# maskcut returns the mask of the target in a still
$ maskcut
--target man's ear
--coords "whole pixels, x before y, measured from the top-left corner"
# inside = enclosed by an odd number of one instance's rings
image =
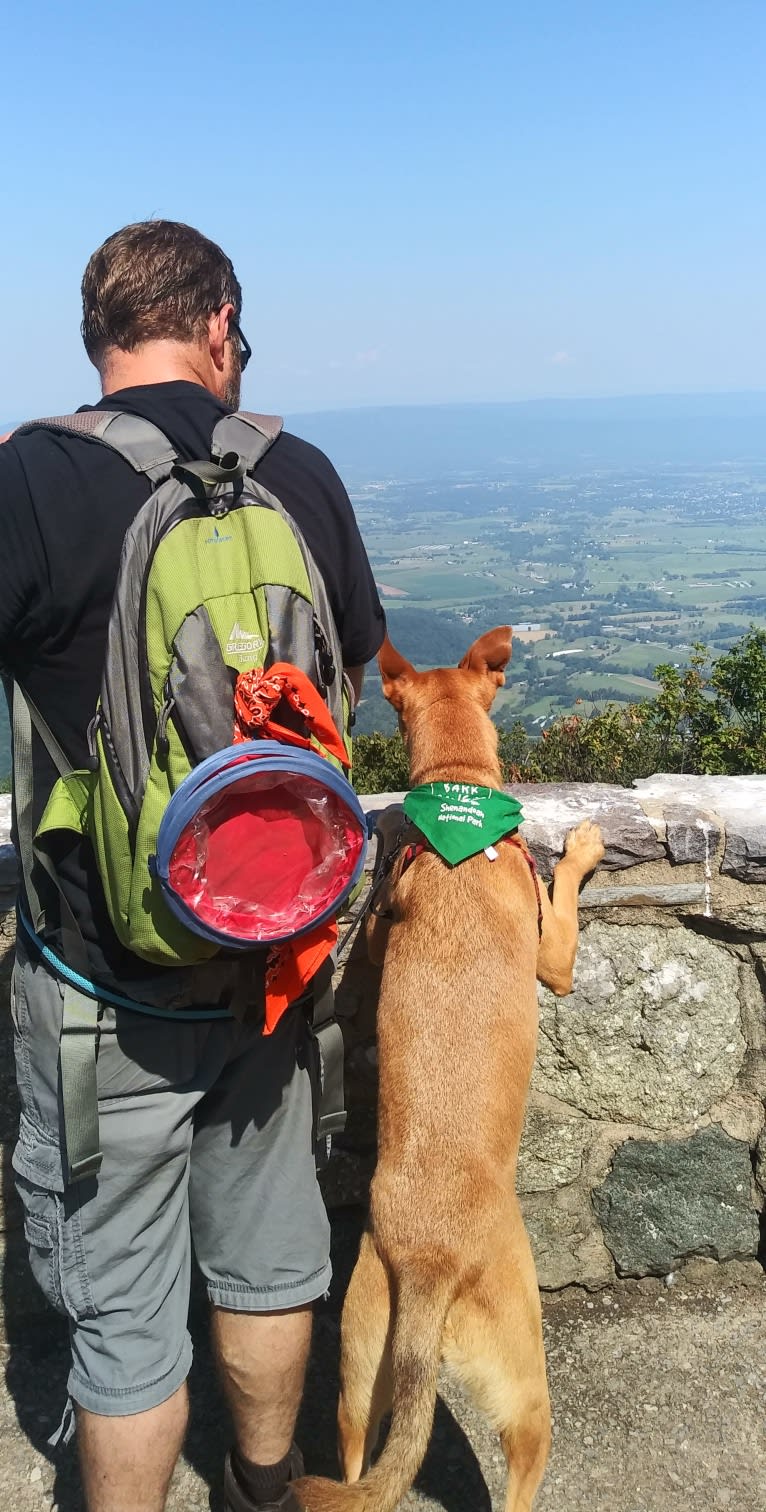
[[[384,696],[397,711],[401,711],[407,686],[418,678],[415,668],[394,648],[387,635],[377,657],[382,679]]]
[[[501,687],[505,680],[504,671],[512,653],[512,630],[510,626],[501,626],[487,632],[473,643],[458,665],[460,669],[483,673],[491,679],[496,687]]]
[[[225,347],[229,332],[229,323],[235,312],[233,304],[227,303],[208,317],[208,341],[211,359],[216,369],[222,373],[225,365]]]

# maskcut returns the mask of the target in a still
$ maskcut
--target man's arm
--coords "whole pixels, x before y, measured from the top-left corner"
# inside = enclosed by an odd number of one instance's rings
[[[354,693],[354,700],[355,706],[359,702],[361,695],[365,670],[364,664],[359,666],[344,667],[345,674],[348,678]]]
[[[43,608],[48,580],[48,565],[20,451],[21,442],[17,444],[11,433],[3,437],[0,446],[0,517],[3,523],[3,550],[0,556],[0,662],[7,671],[15,671],[16,662],[38,625]]]

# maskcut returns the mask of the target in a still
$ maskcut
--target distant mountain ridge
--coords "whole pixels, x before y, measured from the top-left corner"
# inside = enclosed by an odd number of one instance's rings
[[[766,463],[766,393],[642,396],[611,399],[553,399],[512,403],[382,407],[294,414],[285,420],[289,428],[329,453],[341,474],[374,476],[431,477],[449,472],[501,471],[514,465],[547,466],[717,465],[729,462]]]

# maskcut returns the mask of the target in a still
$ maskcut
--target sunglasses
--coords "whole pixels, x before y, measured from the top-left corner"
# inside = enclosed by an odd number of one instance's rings
[[[240,344],[240,370],[244,373],[252,354],[252,350],[243,333],[237,320],[230,318],[229,323],[229,331],[233,331],[237,334]]]

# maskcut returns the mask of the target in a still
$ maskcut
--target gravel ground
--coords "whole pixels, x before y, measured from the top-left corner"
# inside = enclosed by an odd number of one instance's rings
[[[766,1512],[766,1282],[748,1268],[697,1266],[694,1280],[680,1277],[671,1288],[655,1282],[627,1283],[593,1296],[576,1290],[545,1298],[545,1316],[550,1380],[554,1409],[554,1448],[535,1512],[742,1512]],[[17,1512],[83,1512],[73,1448],[52,1457],[45,1445],[61,1407],[67,1368],[66,1340],[59,1321],[40,1310],[13,1249],[5,1264],[4,1390],[0,1399],[0,1494],[2,1506]],[[502,1512],[506,1472],[494,1436],[452,1384],[443,1382],[431,1448],[414,1490],[401,1505],[406,1510],[442,1509],[446,1512]],[[336,1295],[320,1309],[300,1437],[309,1469],[334,1475],[334,1416],[337,1387],[338,1305],[358,1242],[359,1214],[345,1211],[334,1218]],[[192,1422],[187,1452],[174,1481],[167,1512],[219,1512],[218,1483],[227,1434],[205,1342],[204,1309],[195,1302],[192,1321],[197,1351],[192,1379]]]

